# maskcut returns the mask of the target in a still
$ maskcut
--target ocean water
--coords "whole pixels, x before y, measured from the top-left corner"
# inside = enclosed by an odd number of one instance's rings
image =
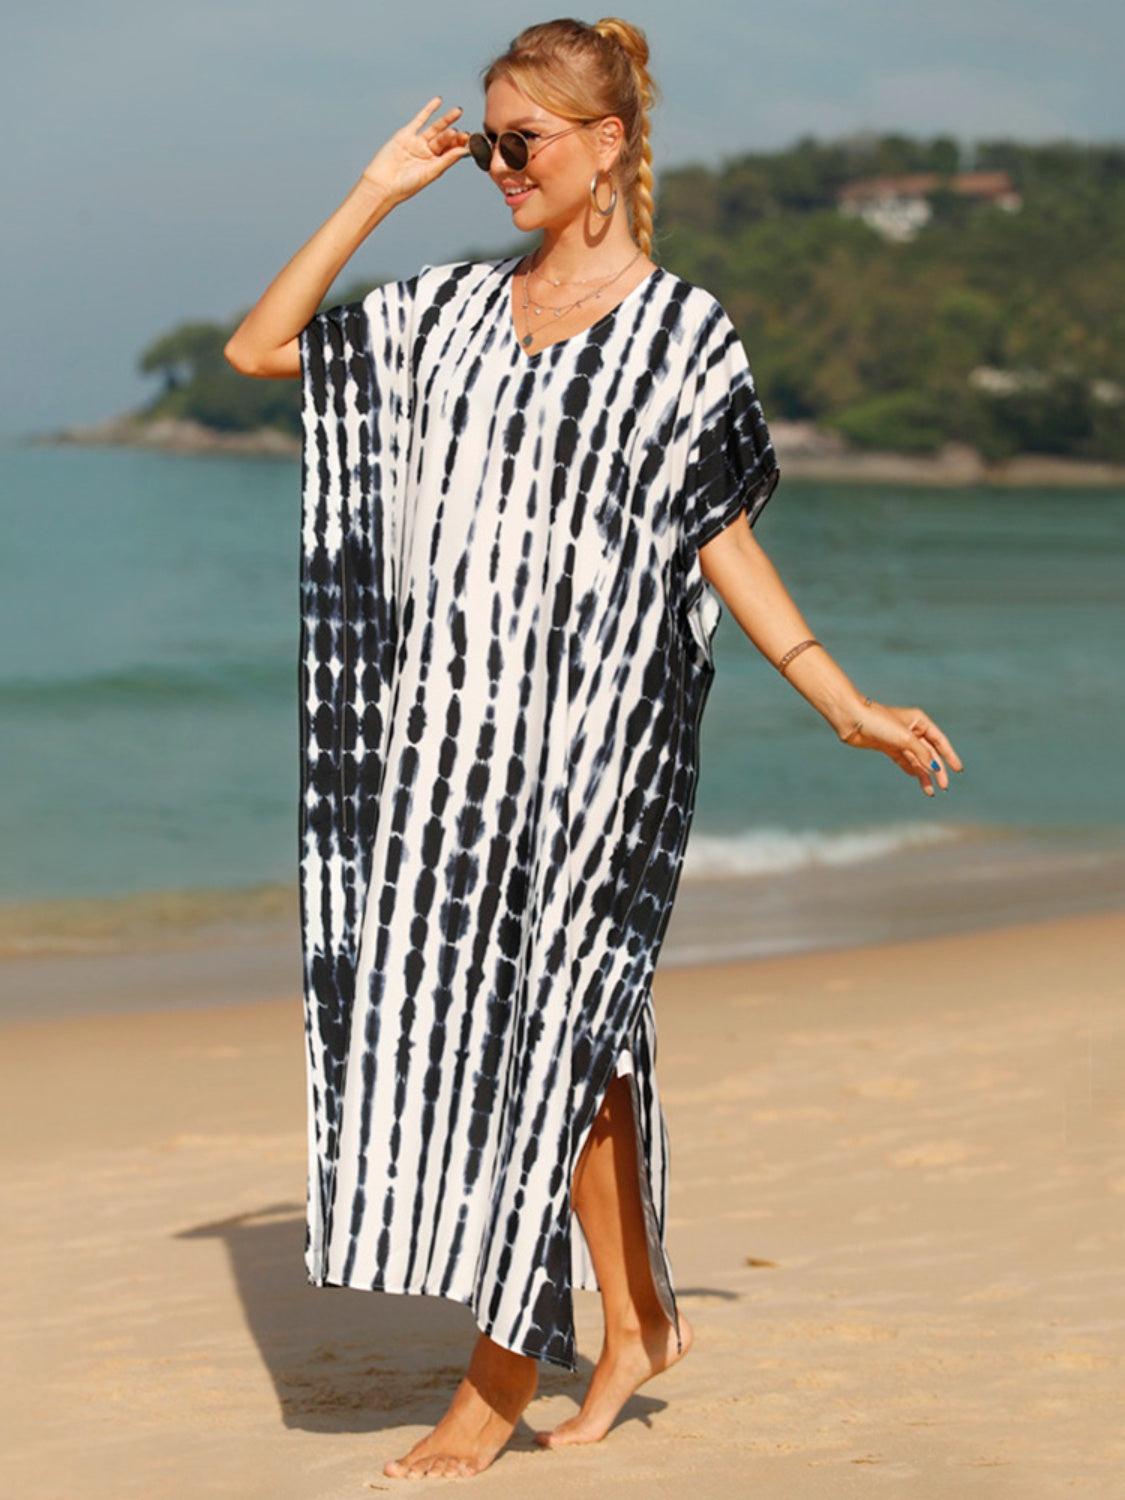
[[[861,689],[886,702],[923,705],[952,740],[967,768],[931,800],[884,755],[842,747],[825,721],[764,659],[725,613],[716,638],[718,673],[703,722],[702,776],[680,899],[703,935],[714,890],[781,891],[825,893],[791,930],[786,947],[816,943],[833,890],[854,904],[851,932],[881,931],[879,916],[906,877],[954,919],[979,912],[990,859],[998,882],[1011,889],[1013,862],[1038,871],[1036,913],[1121,901],[1125,790],[1117,760],[1125,724],[1123,544],[1125,493],[1102,490],[953,489],[816,483],[787,478],[783,478],[755,531],[814,631]],[[82,901],[121,911],[123,933],[161,892],[170,911],[251,914],[287,907],[297,877],[297,699],[299,466],[293,461],[11,445],[0,450],[4,544],[0,550],[0,840],[0,950],[30,950],[30,932],[59,934]],[[723,952],[762,951],[766,937],[741,938],[737,904],[725,920]]]

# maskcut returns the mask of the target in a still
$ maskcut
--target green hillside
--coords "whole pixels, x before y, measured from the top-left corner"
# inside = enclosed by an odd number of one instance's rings
[[[950,439],[971,443],[989,461],[1024,452],[1124,462],[1125,323],[1121,268],[1125,260],[1125,147],[977,142],[966,160],[956,141],[867,136],[833,143],[806,138],[784,151],[733,156],[719,170],[688,164],[658,176],[654,260],[716,294],[743,335],[768,419],[802,419],[839,432],[855,447],[924,454]],[[144,415],[190,417],[225,432],[270,426],[299,434],[298,382],[249,379],[230,369],[221,352],[242,313],[228,324],[190,322],[163,335],[140,356],[141,371],[160,378],[161,390]],[[844,212],[843,199],[862,200],[872,178],[890,179],[894,212],[912,213],[922,205],[927,217],[907,238],[896,240],[859,213]],[[329,304],[360,298],[374,284],[364,281],[333,292]],[[516,245],[501,251],[465,251],[465,257],[517,252]]]

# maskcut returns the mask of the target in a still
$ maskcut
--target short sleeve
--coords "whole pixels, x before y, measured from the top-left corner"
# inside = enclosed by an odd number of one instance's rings
[[[414,361],[413,350],[419,273],[407,279],[385,283],[359,299],[318,311],[300,332],[303,525],[306,558],[320,553],[323,567],[338,565],[332,554],[355,525],[374,526],[387,541],[407,462],[413,414]]]
[[[781,472],[743,341],[721,304],[714,300],[697,340],[688,369],[687,451],[677,509],[680,553],[690,628],[710,659],[710,644],[720,611],[718,601],[706,586],[698,558],[699,549],[745,512],[747,524],[752,528],[777,486]]]
[[[385,283],[358,300],[341,304],[317,312],[298,336],[301,364],[303,401],[306,429],[311,421],[342,417],[350,410],[366,416],[388,405],[395,409],[407,394],[410,370],[410,346],[419,273],[407,279]]]
[[[780,480],[780,470],[743,341],[726,313],[716,301],[693,356],[693,398],[690,410],[690,443],[680,510],[685,547],[697,551],[745,510],[749,526],[753,526]]]

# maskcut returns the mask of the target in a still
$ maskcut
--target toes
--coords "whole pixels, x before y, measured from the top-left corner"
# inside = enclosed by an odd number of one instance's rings
[[[412,1471],[419,1477],[458,1477],[467,1461],[455,1455],[443,1454],[434,1454],[418,1460]]]
[[[389,1460],[384,1466],[383,1473],[388,1477],[411,1479],[419,1479],[427,1477],[468,1477],[478,1472],[476,1464],[471,1460],[462,1456],[446,1454],[425,1454],[413,1459],[408,1455],[401,1458]]]
[[[452,1455],[436,1455],[431,1460],[426,1470],[426,1477],[468,1477],[477,1471],[474,1465],[469,1459],[462,1456]]]

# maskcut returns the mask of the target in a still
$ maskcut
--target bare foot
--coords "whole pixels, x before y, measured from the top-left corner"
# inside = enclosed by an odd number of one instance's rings
[[[426,1477],[465,1477],[485,1470],[505,1445],[538,1385],[538,1360],[502,1348],[481,1331],[473,1351],[469,1367],[441,1420],[404,1457],[387,1461],[383,1471],[386,1476],[414,1479]]]
[[[536,1442],[548,1447],[599,1441],[606,1434],[618,1413],[635,1391],[649,1379],[682,1359],[693,1343],[693,1329],[681,1310],[678,1317],[683,1351],[677,1353],[675,1329],[666,1319],[627,1335],[616,1335],[612,1345],[606,1340],[580,1410],[551,1430],[535,1433]]]

